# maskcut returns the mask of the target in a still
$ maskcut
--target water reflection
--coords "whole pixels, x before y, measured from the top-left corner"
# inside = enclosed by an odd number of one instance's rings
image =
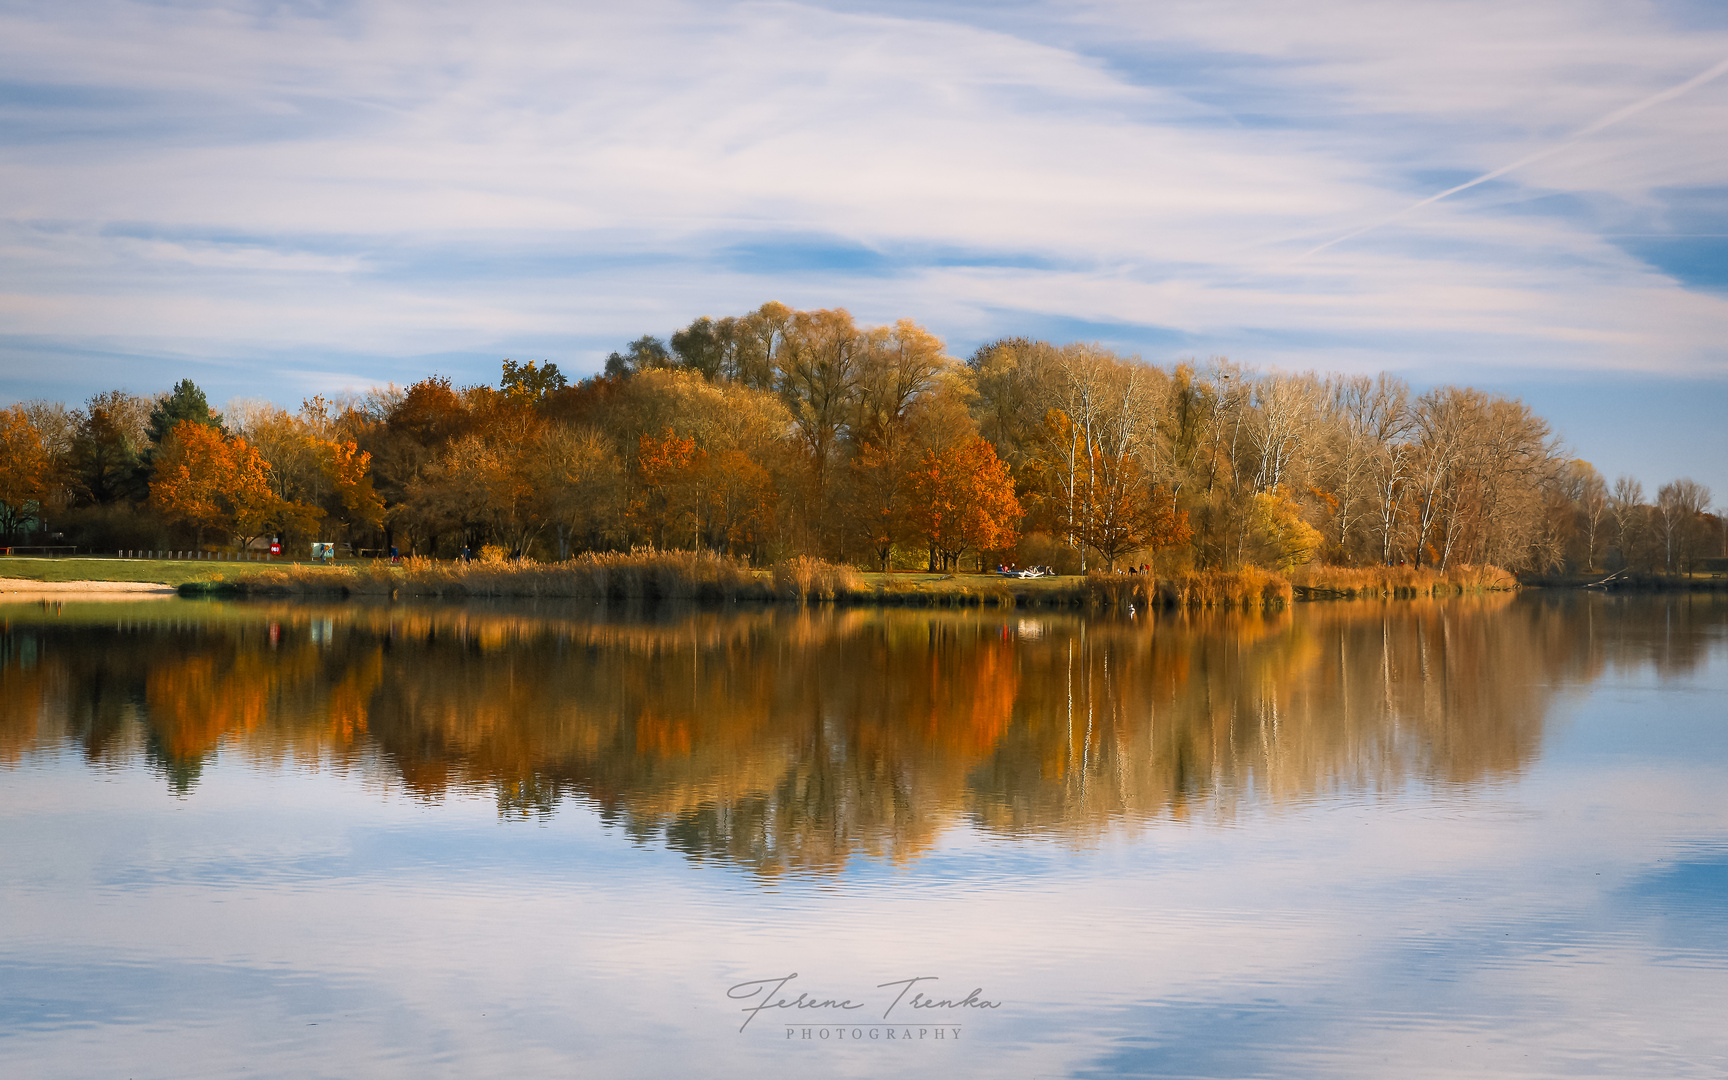
[[[508,816],[548,815],[563,799],[583,799],[634,837],[762,873],[834,871],[859,854],[910,860],[962,820],[1003,835],[1043,831],[1082,839],[1117,825],[1196,816],[1228,819],[1248,805],[1273,809],[1325,794],[1392,792],[1413,784],[1468,787],[1519,773],[1536,755],[1553,695],[1621,660],[1645,661],[1657,641],[1659,670],[1680,672],[1701,661],[1704,637],[1687,624],[1723,616],[1709,600],[1633,605],[1604,618],[1610,599],[1571,597],[1311,606],[1267,617],[1235,615],[1113,622],[1052,615],[843,610],[619,611],[600,609],[201,604],[37,605],[0,608],[0,760],[73,745],[93,767],[151,761],[174,793],[195,799],[201,775],[221,753],[271,767],[376,770],[423,799],[480,785]]]

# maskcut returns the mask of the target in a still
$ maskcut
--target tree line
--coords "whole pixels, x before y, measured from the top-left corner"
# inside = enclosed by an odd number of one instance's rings
[[[457,386],[439,375],[335,401],[312,397],[295,414],[263,402],[235,402],[219,415],[190,380],[151,398],[112,390],[77,408],[35,401],[0,412],[0,533],[50,530],[95,549],[250,543],[266,535],[448,557],[468,548],[544,559],[643,546],[720,551],[761,564],[804,553],[881,569],[1040,564],[1069,572],[1149,563],[1161,569],[1401,564],[1436,568],[1489,563],[1520,571],[1687,570],[1701,557],[1723,554],[1722,519],[1709,513],[1710,491],[1686,478],[1662,486],[1652,501],[1629,476],[1610,485],[1586,462],[1568,459],[1549,424],[1520,401],[1466,387],[1440,386],[1418,393],[1397,377],[1263,373],[1222,360],[1162,367],[1094,345],[1002,338],[959,360],[913,320],[861,328],[845,310],[800,311],[772,302],[739,317],[697,319],[665,340],[645,335],[608,357],[601,373],[573,383],[553,364],[504,360],[497,385]]]

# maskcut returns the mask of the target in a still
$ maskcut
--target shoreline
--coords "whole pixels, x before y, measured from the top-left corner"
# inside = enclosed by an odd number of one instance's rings
[[[109,580],[103,579],[78,579],[62,581],[0,577],[0,595],[27,593],[74,593],[78,594],[109,593],[129,595],[174,595],[178,593],[177,587],[165,583]]]
[[[434,569],[434,576],[392,574],[373,564],[220,563],[97,558],[0,559],[0,596],[11,600],[188,597],[342,597],[411,600],[567,599],[636,602],[681,601],[708,604],[832,603],[838,606],[916,607],[995,607],[1007,609],[1215,608],[1264,609],[1327,601],[1396,601],[1535,589],[1551,592],[1596,590],[1606,594],[1728,591],[1728,577],[1669,579],[1641,576],[1600,583],[1600,577],[1528,576],[1512,589],[1455,585],[1443,589],[1353,588],[1354,581],[1296,581],[1279,589],[1235,575],[1217,575],[1217,581],[1102,574],[1019,580],[990,574],[885,573],[844,570],[822,582],[792,583],[766,571],[746,570],[733,581],[682,580],[680,574],[610,575],[588,582],[558,572],[553,564],[536,571],[481,572],[481,567]]]
[[[838,590],[831,596],[782,596],[766,592],[749,596],[683,595],[621,593],[603,596],[584,594],[422,591],[411,588],[351,588],[355,581],[322,583],[239,580],[191,580],[179,584],[91,579],[56,581],[0,577],[0,602],[46,598],[119,599],[174,598],[370,599],[400,601],[540,600],[765,605],[812,603],[851,607],[965,607],[1101,609],[1134,605],[1142,609],[1229,608],[1255,610],[1321,602],[1386,602],[1486,595],[1482,592],[1454,592],[1446,596],[1388,595],[1348,595],[1328,590],[1298,588],[1287,603],[1181,603],[1157,596],[1156,585],[1130,579],[1103,579],[1105,588],[1120,581],[1120,591],[1134,595],[1103,595],[1096,581],[1076,576],[1044,580],[1036,587],[983,575],[940,578],[921,580],[899,589],[866,583],[862,587]]]

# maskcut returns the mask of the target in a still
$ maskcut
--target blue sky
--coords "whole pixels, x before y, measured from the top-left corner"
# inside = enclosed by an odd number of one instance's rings
[[[910,316],[943,336],[957,355],[1005,333],[1100,341],[1158,362],[1223,355],[1260,369],[1398,371],[1415,383],[1466,382],[1522,395],[1609,476],[1631,471],[1651,486],[1683,473],[1728,492],[1728,10],[1717,4],[1579,0],[1342,2],[596,4],[521,2],[0,0],[0,399],[81,399],[116,386],[149,393],[191,376],[217,401],[244,395],[280,401],[444,372],[465,383],[495,379],[501,358],[550,359],[580,375],[623,341],[775,300],[802,307],[845,306],[867,325]]]

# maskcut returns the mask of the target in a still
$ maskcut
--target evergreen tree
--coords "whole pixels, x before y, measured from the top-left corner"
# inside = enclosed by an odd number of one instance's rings
[[[158,402],[151,412],[148,423],[148,431],[152,449],[159,448],[177,424],[183,421],[190,421],[223,430],[223,418],[209,407],[205,393],[189,379],[182,379],[169,395]]]

